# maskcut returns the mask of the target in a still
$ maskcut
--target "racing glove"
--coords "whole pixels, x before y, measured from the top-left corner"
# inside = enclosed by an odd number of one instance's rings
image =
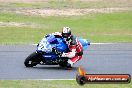
[[[60,58],[62,56],[62,52],[60,52],[54,48],[52,48],[52,52],[53,52],[59,56]]]

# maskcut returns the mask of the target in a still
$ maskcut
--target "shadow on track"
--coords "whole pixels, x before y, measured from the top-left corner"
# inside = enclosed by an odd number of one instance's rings
[[[57,66],[38,66],[34,67],[30,67],[33,69],[44,69],[47,70],[45,69],[50,70],[68,70],[66,68]],[[78,67],[72,67],[71,71],[72,70],[73,71],[77,70]]]

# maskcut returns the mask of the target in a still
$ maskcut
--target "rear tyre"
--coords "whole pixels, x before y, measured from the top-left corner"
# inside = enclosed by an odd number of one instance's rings
[[[40,63],[40,58],[38,57],[40,57],[38,53],[34,52],[31,54],[25,59],[24,64],[26,67],[31,67],[35,66]]]
[[[60,67],[67,67],[67,62],[69,58],[62,58],[65,60],[61,62],[59,64]]]
[[[59,63],[59,66],[62,67],[66,67],[66,63]]]

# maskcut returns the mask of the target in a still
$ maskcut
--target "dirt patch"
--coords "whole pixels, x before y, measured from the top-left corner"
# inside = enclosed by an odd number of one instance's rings
[[[63,15],[70,16],[81,15],[85,15],[91,13],[108,13],[115,12],[126,11],[131,10],[132,12],[132,1],[130,0],[62,0],[64,2],[62,3],[60,2],[61,0],[4,0],[0,0],[0,3],[8,3],[2,6],[1,5],[0,11],[2,12],[6,12],[17,13],[27,15],[32,15],[49,16],[58,16]],[[64,6],[62,5],[61,4],[59,8],[58,6],[59,4],[57,3],[64,4]],[[86,5],[86,8],[83,8],[83,5]],[[69,6],[67,2],[71,2]],[[82,2],[84,3],[80,4],[78,4]],[[70,6],[71,5],[74,5],[72,6],[74,7]],[[29,4],[24,4],[27,3]],[[74,6],[75,4],[75,8]],[[16,4],[13,4],[14,3]],[[88,6],[90,7],[87,7]]]
[[[0,2],[7,3],[11,3],[9,2],[13,3],[11,2],[16,2],[29,3],[33,3],[37,2],[48,1],[46,0],[0,0]]]
[[[57,16],[64,15],[68,16],[81,15],[85,15],[91,13],[109,13],[114,12],[125,11],[132,10],[131,8],[101,8],[99,9],[38,9],[26,10],[16,11],[16,13],[27,15],[34,15],[49,16]]]
[[[6,27],[4,26],[13,27],[25,27],[36,28],[40,27],[37,25],[28,23],[24,23],[12,22],[0,22],[0,27]]]

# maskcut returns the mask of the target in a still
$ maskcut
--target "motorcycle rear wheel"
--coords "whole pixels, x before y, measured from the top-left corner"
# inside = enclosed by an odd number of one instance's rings
[[[64,61],[59,63],[59,66],[62,67],[66,67],[67,65],[68,58],[62,58],[66,60]]]

